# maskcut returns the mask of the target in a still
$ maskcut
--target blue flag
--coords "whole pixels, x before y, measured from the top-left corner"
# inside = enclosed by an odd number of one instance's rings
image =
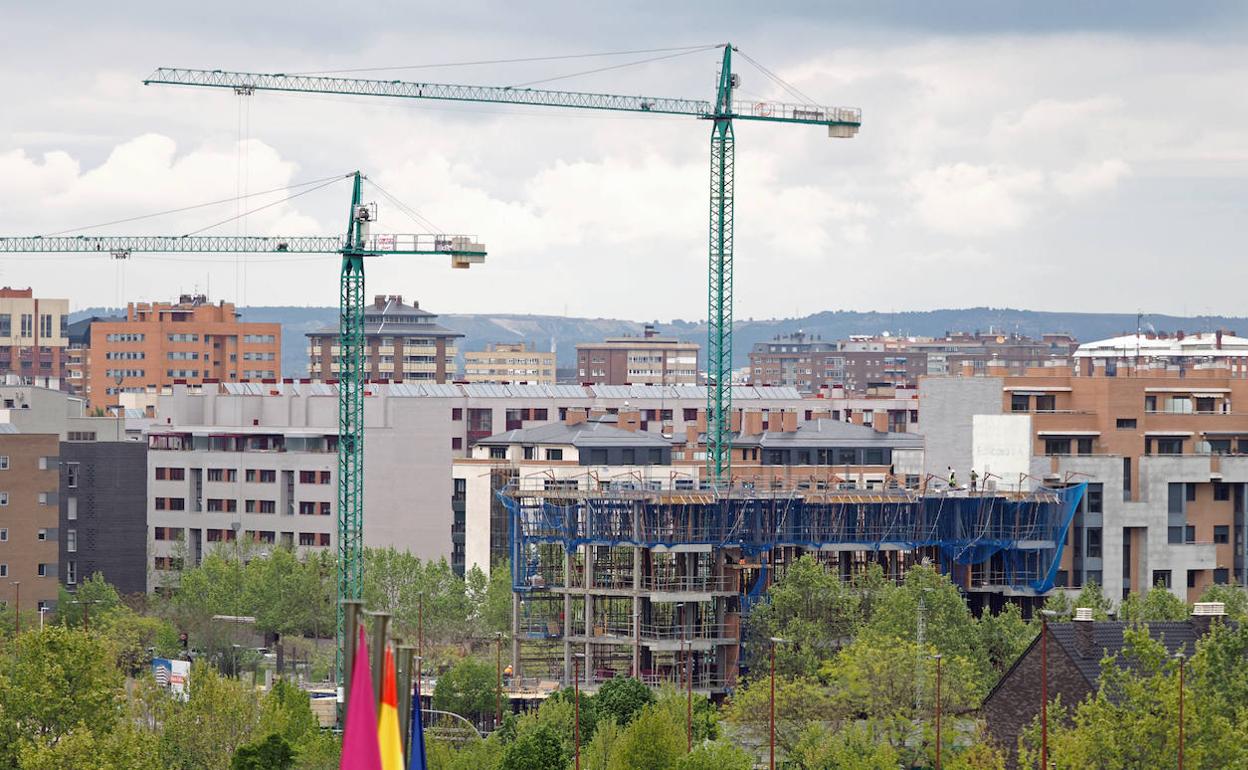
[[[412,700],[410,732],[410,756],[408,770],[427,770],[421,701],[419,683],[417,683],[416,691],[412,696]]]

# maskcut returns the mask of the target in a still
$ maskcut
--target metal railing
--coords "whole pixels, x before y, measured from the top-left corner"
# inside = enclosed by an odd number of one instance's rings
[[[643,590],[649,591],[674,593],[685,592],[693,592],[702,593],[731,591],[736,587],[735,582],[726,576],[705,575],[701,576],[660,576],[652,575],[643,578],[641,585]]]

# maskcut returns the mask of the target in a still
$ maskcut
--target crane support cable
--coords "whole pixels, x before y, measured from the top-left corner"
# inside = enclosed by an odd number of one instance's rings
[[[670,54],[643,59],[557,76],[534,80],[522,83],[514,84],[509,88],[519,88],[592,74],[635,66],[678,57],[713,49],[719,46],[710,45],[705,47],[692,49]]]
[[[325,182],[349,178],[351,174],[342,174],[261,191],[240,196],[235,196],[212,201],[105,222],[82,226],[44,234],[45,237],[58,236],[103,227],[143,220],[218,205],[234,202],[240,198],[244,199],[279,192],[296,189]]]
[[[446,232],[418,211],[385,189],[372,179],[366,177],[365,180],[382,195],[416,223],[431,233],[442,233]]]
[[[215,223],[184,234],[186,236],[194,235],[230,222],[242,219],[252,214],[281,204],[324,188],[348,177],[335,177],[316,186],[291,195],[230,217]]]
[[[704,50],[716,45],[698,45],[661,48],[641,49],[634,50],[532,57],[435,63],[381,67],[371,67],[309,71],[288,73],[294,75],[318,75],[411,70],[504,64],[526,63],[615,56],[670,52],[675,51]]]

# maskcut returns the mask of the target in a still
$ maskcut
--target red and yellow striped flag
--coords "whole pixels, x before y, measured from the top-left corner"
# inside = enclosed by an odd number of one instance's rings
[[[392,648],[387,647],[385,654],[382,688],[382,695],[379,712],[378,738],[380,746],[383,770],[404,770],[397,705],[395,659]]]

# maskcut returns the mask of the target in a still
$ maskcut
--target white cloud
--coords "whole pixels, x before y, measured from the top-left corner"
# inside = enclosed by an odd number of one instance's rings
[[[1079,198],[1093,194],[1107,191],[1117,186],[1119,181],[1130,174],[1131,168],[1124,160],[1114,158],[1096,163],[1083,164],[1069,171],[1053,174],[1053,183],[1058,192],[1072,198]]]
[[[959,163],[939,167],[916,174],[909,182],[908,189],[915,200],[915,211],[924,225],[939,232],[955,236],[974,237],[992,234],[1024,225],[1034,206],[1034,196],[1043,190],[1044,176],[1040,172],[993,166],[981,166]]]

